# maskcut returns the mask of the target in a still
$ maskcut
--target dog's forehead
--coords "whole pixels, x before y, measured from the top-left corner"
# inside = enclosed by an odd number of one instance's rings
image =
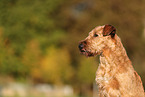
[[[104,28],[104,26],[98,26],[94,28],[90,33],[91,34],[97,33],[98,34],[102,34],[102,32]]]

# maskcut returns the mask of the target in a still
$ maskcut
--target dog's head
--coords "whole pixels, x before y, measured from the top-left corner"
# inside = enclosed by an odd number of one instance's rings
[[[105,25],[103,26],[99,26],[95,28],[90,32],[89,31],[89,36],[84,40],[79,43],[79,46],[78,46],[81,53],[86,55],[87,56],[91,56],[98,55],[102,53],[104,48],[116,46],[114,44],[114,42],[116,30],[112,25]]]

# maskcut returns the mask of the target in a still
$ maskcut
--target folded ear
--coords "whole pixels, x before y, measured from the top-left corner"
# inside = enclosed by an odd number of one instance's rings
[[[103,32],[103,36],[107,36],[111,35],[112,38],[114,38],[116,32],[116,28],[111,25],[108,25],[108,24],[104,26]]]

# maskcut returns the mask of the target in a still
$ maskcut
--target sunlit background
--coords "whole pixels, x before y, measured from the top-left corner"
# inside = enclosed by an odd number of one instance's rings
[[[87,58],[81,55],[78,49],[78,42],[84,39],[88,34],[88,32],[98,25],[110,24],[116,27],[117,33],[121,38],[124,45],[136,71],[138,72],[142,79],[145,88],[145,1],[143,0],[99,0],[0,0],[0,97],[97,97],[97,88],[95,84],[95,73],[99,64],[98,57],[94,58]]]

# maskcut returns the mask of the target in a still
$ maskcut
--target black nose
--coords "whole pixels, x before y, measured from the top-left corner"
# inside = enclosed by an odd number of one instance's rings
[[[80,50],[82,50],[84,46],[83,44],[79,44],[79,46],[78,46]]]

